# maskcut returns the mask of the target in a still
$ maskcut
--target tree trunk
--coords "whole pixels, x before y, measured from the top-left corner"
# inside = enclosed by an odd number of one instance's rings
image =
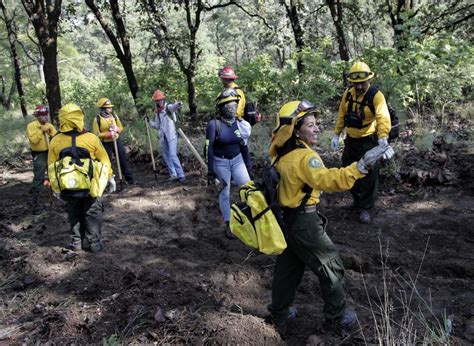
[[[48,101],[50,111],[50,115],[53,122],[58,123],[58,111],[61,106],[61,100],[58,69],[57,64],[57,28],[61,10],[62,0],[50,0],[46,6],[44,1],[34,0],[22,0],[22,3],[34,27],[35,31],[44,59],[43,69],[46,83],[46,94]]]
[[[336,38],[338,43],[340,58],[344,61],[349,61],[349,54],[347,46],[344,32],[343,21],[343,10],[342,5],[340,0],[325,0],[330,10],[331,16],[332,17],[336,32]]]
[[[3,0],[0,0],[0,7],[2,11],[4,20],[6,27],[10,49],[13,65],[14,70],[15,82],[17,89],[19,97],[21,110],[24,118],[28,116],[23,87],[22,82],[20,61],[17,52],[15,44],[17,40],[14,30],[15,25],[13,25],[14,19],[13,17],[10,18],[4,5]]]
[[[193,119],[194,118],[195,118],[197,114],[197,108],[198,110],[195,97],[196,99],[195,80],[195,75],[194,71],[188,70],[186,74],[187,82],[188,101],[189,105],[190,113]]]
[[[297,70],[299,75],[303,74],[304,70],[304,65],[303,60],[301,54],[305,47],[304,36],[304,32],[300,24],[299,18],[295,1],[291,0],[289,7],[284,0],[284,4],[288,18],[291,24],[294,36],[297,54]]]
[[[123,68],[126,75],[128,84],[137,112],[141,112],[137,104],[138,98],[139,87],[134,73],[133,66],[132,56],[128,37],[122,15],[121,14],[119,8],[118,0],[111,0],[109,1],[117,35],[117,37],[113,30],[104,19],[99,9],[96,5],[94,0],[85,0],[86,4],[91,10],[107,36],[112,45]]]

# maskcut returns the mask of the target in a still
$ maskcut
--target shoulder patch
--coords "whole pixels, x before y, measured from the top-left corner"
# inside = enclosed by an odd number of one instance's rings
[[[319,168],[323,166],[321,162],[315,157],[311,157],[308,162],[309,167],[312,168]]]

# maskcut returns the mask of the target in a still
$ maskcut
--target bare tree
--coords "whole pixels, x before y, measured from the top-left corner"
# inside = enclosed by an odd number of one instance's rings
[[[126,75],[130,91],[134,100],[136,108],[137,106],[137,100],[139,89],[133,68],[132,53],[131,55],[130,43],[122,14],[121,15],[118,0],[109,0],[109,2],[117,36],[114,33],[113,27],[112,29],[102,15],[94,0],[85,0],[85,2],[94,14],[111,43],[117,55],[117,57],[121,63]]]
[[[14,77],[20,101],[20,106],[22,111],[23,117],[27,117],[28,114],[27,111],[24,92],[22,81],[21,72],[20,60],[17,53],[16,46],[17,39],[14,20],[15,16],[14,10],[10,17],[3,0],[0,0],[0,9],[2,10],[3,18],[6,27],[10,49],[14,72]],[[7,110],[10,106],[10,97],[7,102],[3,104],[7,106]]]
[[[56,123],[58,111],[61,105],[61,100],[57,59],[57,45],[58,23],[61,11],[62,0],[21,0],[26,12],[34,27],[35,31],[44,59],[43,69],[46,83],[46,94],[49,104],[51,117]]]

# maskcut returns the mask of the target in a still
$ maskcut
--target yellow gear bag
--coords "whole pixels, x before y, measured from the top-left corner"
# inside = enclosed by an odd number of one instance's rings
[[[64,196],[79,197],[86,197],[89,195],[92,197],[98,197],[102,195],[107,185],[109,172],[109,167],[98,161],[92,160],[87,149],[75,146],[76,136],[81,134],[73,133],[63,133],[72,137],[72,143],[71,147],[64,148],[60,153],[60,159],[48,166],[48,176],[50,180],[51,187],[54,192],[60,193]]]
[[[256,187],[254,181],[250,181],[240,187],[239,192],[241,202],[232,204],[231,209],[230,229],[233,234],[246,245],[268,255],[279,255],[286,249],[287,245],[283,232],[273,212],[269,206],[262,191]]]

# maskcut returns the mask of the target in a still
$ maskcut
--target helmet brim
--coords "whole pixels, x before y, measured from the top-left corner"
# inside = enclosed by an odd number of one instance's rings
[[[232,75],[234,76],[220,76],[221,79],[228,80],[234,80],[238,78],[238,76],[236,75]]]

